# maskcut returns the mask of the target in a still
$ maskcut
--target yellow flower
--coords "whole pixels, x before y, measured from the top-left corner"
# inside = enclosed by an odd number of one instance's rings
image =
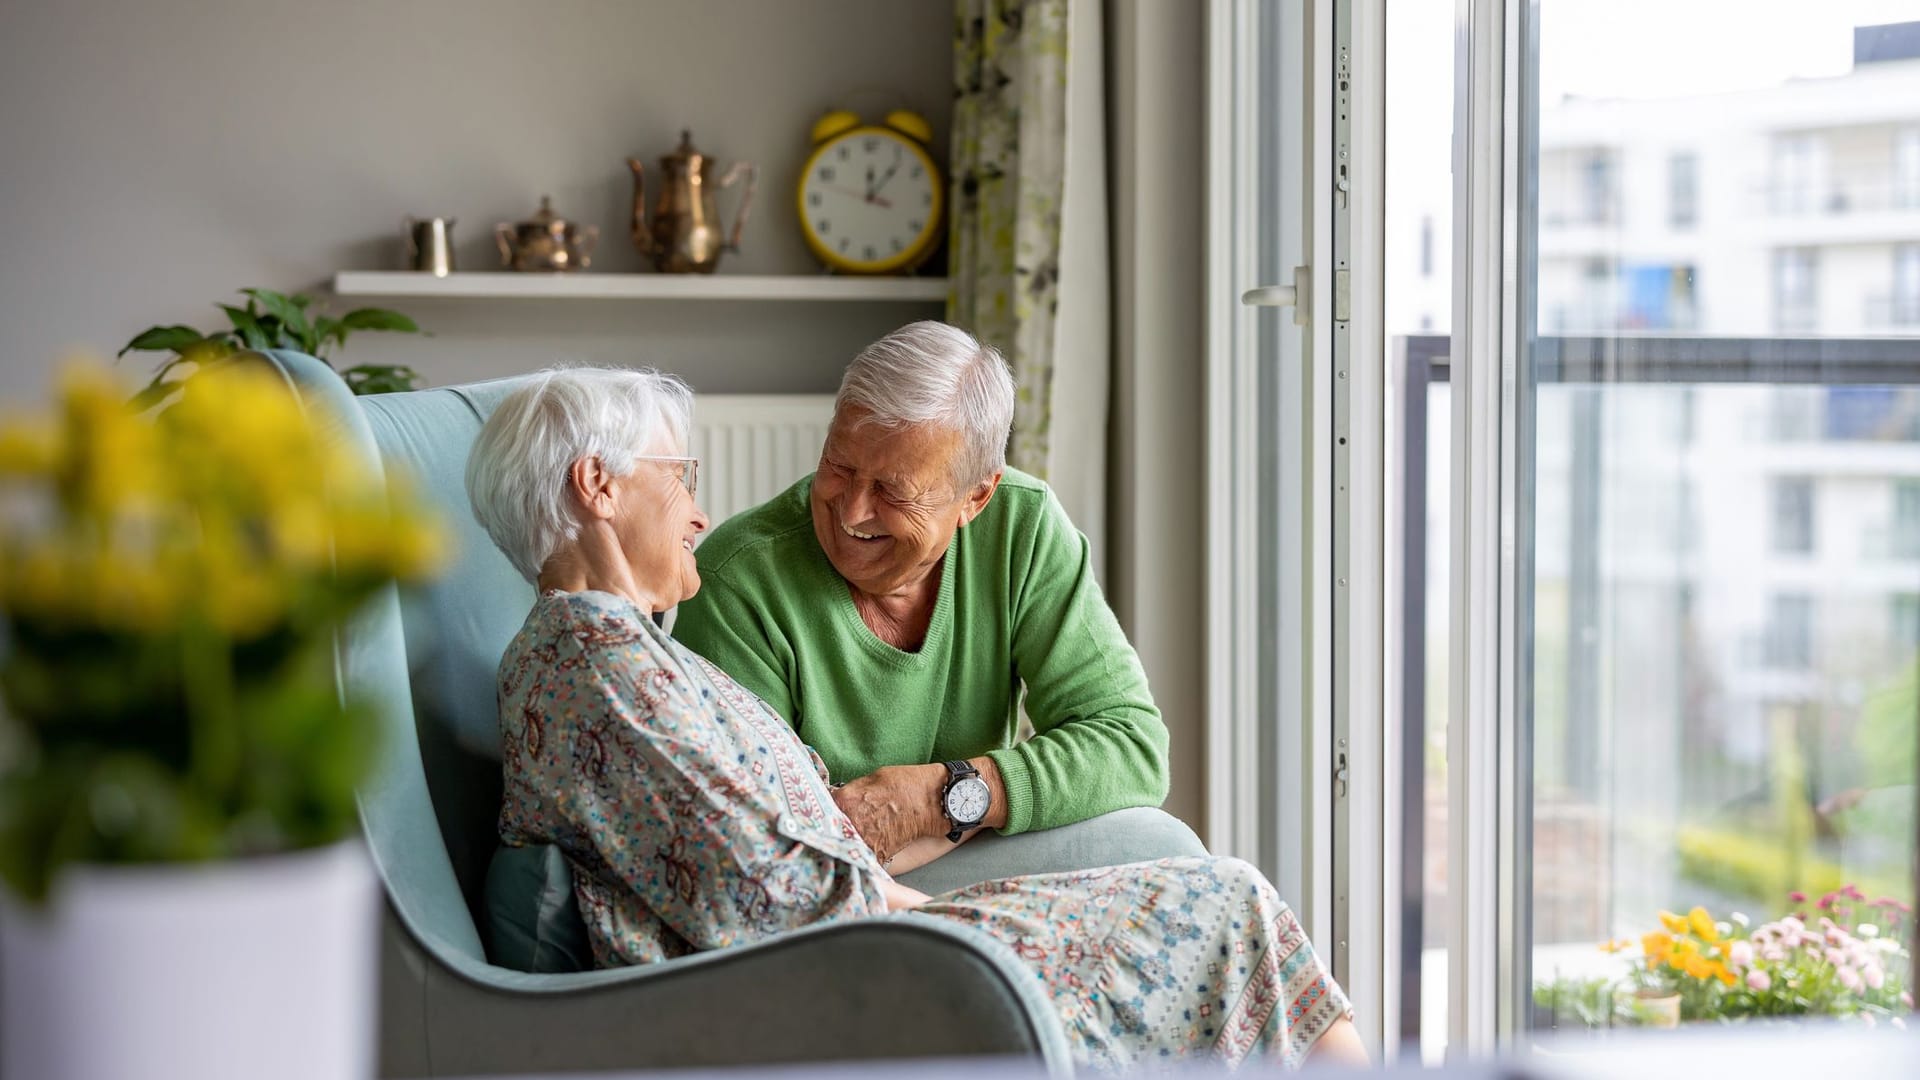
[[[1658,918],[1669,934],[1679,935],[1687,933],[1689,928],[1687,918],[1667,911],[1659,911]]]
[[[1695,935],[1708,943],[1716,942],[1719,938],[1717,928],[1710,914],[1702,907],[1696,906],[1688,913],[1687,921]]]
[[[18,512],[0,519],[0,607],[25,616],[116,631],[164,634],[197,617],[231,637],[252,638],[333,608],[334,598],[355,598],[388,578],[422,578],[443,562],[447,539],[435,515],[396,478],[391,487],[380,466],[349,453],[323,422],[314,422],[284,380],[260,367],[230,365],[196,373],[174,403],[150,417],[133,413],[126,389],[99,366],[67,371],[55,425],[0,424],[0,479]]]
[[[1657,931],[1642,935],[1641,941],[1644,954],[1647,958],[1649,967],[1659,967],[1666,962],[1673,949],[1673,939],[1667,933]]]
[[[23,418],[10,421],[0,429],[0,474],[16,476],[35,477],[46,475],[53,467],[58,455],[58,435],[48,423],[28,418]]]
[[[1609,954],[1615,954],[1631,946],[1631,939],[1613,939],[1602,943],[1597,947],[1603,952]]]

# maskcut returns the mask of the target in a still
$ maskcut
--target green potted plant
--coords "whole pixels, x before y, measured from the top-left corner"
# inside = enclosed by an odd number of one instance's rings
[[[117,355],[140,351],[169,353],[137,400],[143,407],[157,404],[170,397],[187,375],[216,365],[244,350],[293,348],[331,364],[329,353],[357,330],[419,333],[417,323],[401,313],[381,308],[359,308],[337,318],[322,313],[307,294],[284,294],[259,287],[238,290],[249,299],[245,307],[219,304],[232,326],[207,333],[183,325],[153,326],[135,336]],[[418,387],[420,376],[410,366],[363,364],[339,371],[354,394],[375,394],[410,390]]]
[[[336,628],[388,582],[421,578],[438,559],[438,526],[377,472],[325,439],[286,386],[261,367],[228,363],[191,380],[170,409],[142,416],[121,385],[96,368],[69,377],[56,415],[0,428],[0,895],[0,1074],[23,1076],[366,1076],[371,1067],[379,889],[357,838],[354,790],[371,763],[372,718],[337,693],[331,658]]]

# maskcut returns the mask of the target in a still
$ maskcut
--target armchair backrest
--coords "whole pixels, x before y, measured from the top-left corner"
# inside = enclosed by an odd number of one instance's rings
[[[361,790],[361,810],[368,841],[398,915],[423,942],[485,961],[480,936],[482,886],[496,844],[501,785],[496,685],[499,660],[533,604],[533,589],[498,551],[472,516],[463,484],[467,454],[487,415],[522,380],[510,379],[431,390],[356,398],[324,363],[295,351],[275,350],[266,355],[295,385],[319,422],[336,426],[340,439],[437,509],[454,547],[442,573],[425,587],[382,595],[342,637],[338,666],[344,693],[378,711],[382,727],[381,772]]]

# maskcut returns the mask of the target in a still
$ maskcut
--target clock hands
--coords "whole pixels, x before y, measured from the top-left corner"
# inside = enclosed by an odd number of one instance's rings
[[[879,191],[899,170],[901,163],[901,157],[896,147],[895,157],[892,164],[876,185],[872,180],[872,173],[871,166],[869,166],[869,183],[868,188],[870,201],[874,201]]]
[[[821,184],[826,189],[851,197],[860,199],[865,202],[878,206],[883,209],[891,209],[891,201],[876,194],[863,194],[849,187],[845,187],[829,184]]]

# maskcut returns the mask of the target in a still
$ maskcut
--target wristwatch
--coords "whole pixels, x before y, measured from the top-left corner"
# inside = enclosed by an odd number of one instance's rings
[[[991,792],[985,780],[981,778],[976,768],[966,761],[949,761],[943,763],[949,775],[942,792],[942,808],[952,828],[945,836],[950,842],[957,843],[966,832],[980,825],[986,817],[991,805]]]

